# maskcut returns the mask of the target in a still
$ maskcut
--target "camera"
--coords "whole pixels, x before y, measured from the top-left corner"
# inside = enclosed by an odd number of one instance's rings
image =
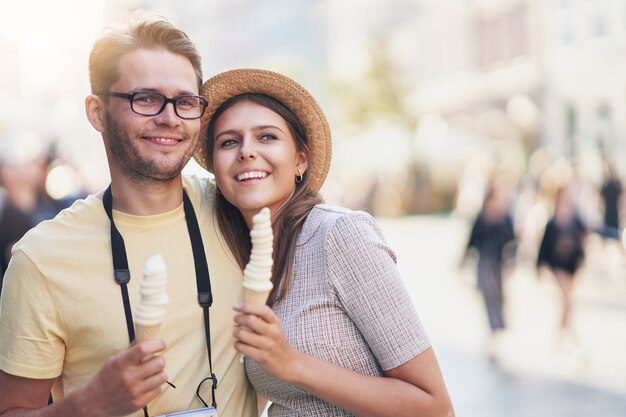
[[[207,407],[207,408],[185,411],[170,413],[165,414],[154,417],[218,417],[217,410],[213,407]]]

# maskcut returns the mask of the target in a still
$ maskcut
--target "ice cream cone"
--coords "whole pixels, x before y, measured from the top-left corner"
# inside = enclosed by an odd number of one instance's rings
[[[272,256],[273,248],[273,233],[271,222],[270,209],[266,207],[251,218],[253,223],[250,233],[252,247],[249,261],[243,271],[243,290],[242,299],[243,303],[252,303],[265,305],[268,297],[273,287],[273,283],[271,281],[273,260]],[[243,353],[239,358],[243,364]]]
[[[155,339],[160,329],[161,324],[151,326],[139,325],[135,325],[135,335],[137,342],[147,341]]]
[[[243,303],[265,304],[268,296],[273,286],[271,281],[273,260],[272,256],[273,248],[273,233],[271,223],[270,209],[266,207],[260,210],[257,214],[252,217],[252,227],[250,231],[250,235],[252,247],[249,261],[244,269],[243,280]]]
[[[140,342],[155,339],[161,326],[163,318],[165,314],[165,308],[169,300],[166,292],[167,278],[167,272],[165,263],[161,255],[154,255],[147,260],[142,271],[143,275],[139,290],[140,296],[140,300],[136,308],[134,315],[135,331],[136,341]]]
[[[265,304],[269,295],[270,291],[263,291],[259,292],[244,288],[243,291],[243,303]]]

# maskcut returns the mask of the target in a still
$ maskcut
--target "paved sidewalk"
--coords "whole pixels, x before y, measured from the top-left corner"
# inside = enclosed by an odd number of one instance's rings
[[[482,300],[474,284],[473,267],[458,268],[468,233],[468,224],[460,219],[432,216],[419,216],[396,219],[379,219],[388,240],[398,255],[400,270],[437,352],[458,417],[521,417],[529,416],[572,417],[586,416],[601,417],[626,416],[626,269],[623,257],[609,261],[608,251],[597,241],[587,255],[587,266],[577,283],[574,298],[574,322],[580,341],[562,340],[556,333],[560,302],[558,290],[550,277],[537,278],[533,267],[522,265],[512,269],[505,282],[506,314],[509,326],[499,343],[497,361],[489,361],[484,353],[488,332],[487,321]]]

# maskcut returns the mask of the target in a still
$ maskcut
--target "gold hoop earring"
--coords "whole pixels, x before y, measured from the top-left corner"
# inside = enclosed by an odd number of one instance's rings
[[[295,178],[296,183],[301,183],[303,179],[303,175],[299,169],[297,170],[298,174]]]

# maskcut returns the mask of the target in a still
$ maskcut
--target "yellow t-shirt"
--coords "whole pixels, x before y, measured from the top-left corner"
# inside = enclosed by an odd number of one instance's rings
[[[10,265],[6,273],[0,303],[0,369],[10,374],[36,379],[60,377],[53,387],[53,397],[58,398],[74,390],[95,375],[109,357],[128,348],[129,342],[120,287],[114,280],[110,242],[110,223],[99,197],[89,196],[63,211],[53,220],[41,223],[15,245]],[[202,404],[195,396],[197,386],[209,373],[202,307],[198,306],[195,272],[190,240],[182,204],[177,210],[153,216],[134,216],[114,211],[114,221],[124,239],[131,275],[128,291],[133,312],[139,301],[139,286],[144,263],[152,255],[161,254],[166,262],[168,276],[167,291],[170,299],[159,335],[167,343],[165,372],[176,388],[165,385],[160,395],[148,405],[150,415],[201,408]],[[220,416],[257,416],[256,399],[233,345],[233,305],[240,302],[242,273],[219,233],[213,214],[214,183],[195,177],[184,177],[184,185],[195,209],[203,239],[210,274],[213,299],[210,315],[213,369],[219,381],[215,396]],[[207,403],[211,402],[211,383],[203,383],[202,396]]]

